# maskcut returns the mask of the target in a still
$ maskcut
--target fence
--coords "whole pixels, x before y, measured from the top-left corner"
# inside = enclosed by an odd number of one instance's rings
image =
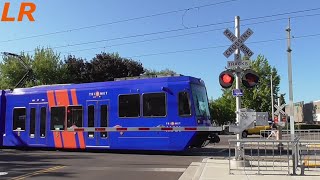
[[[301,141],[302,140],[320,140],[320,129],[310,129],[306,130],[295,130],[295,137],[299,137]],[[260,132],[261,138],[272,139],[277,139],[277,138],[279,131],[277,130],[261,130]],[[291,138],[290,134],[290,130],[282,130],[282,135],[281,139],[286,140],[290,140]]]
[[[298,137],[293,140],[278,140],[256,139],[229,140],[229,174],[249,174],[272,175],[294,175],[298,174],[305,175],[320,175],[320,141],[300,140]],[[235,155],[234,151],[237,146],[237,143],[240,143],[240,149],[241,159],[233,160]]]

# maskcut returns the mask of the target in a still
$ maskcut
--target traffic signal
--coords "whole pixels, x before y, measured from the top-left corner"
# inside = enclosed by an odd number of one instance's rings
[[[258,81],[259,81],[259,77],[255,71],[251,70],[245,70],[243,73],[242,79],[242,83],[245,87],[250,88],[252,88],[257,85]]]
[[[233,72],[229,71],[223,71],[219,76],[219,81],[220,85],[224,88],[230,88],[232,86],[234,79],[234,77]]]

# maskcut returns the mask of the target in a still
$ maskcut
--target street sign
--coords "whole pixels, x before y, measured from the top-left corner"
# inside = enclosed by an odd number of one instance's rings
[[[250,61],[246,60],[242,60],[244,61],[228,61],[227,64],[227,68],[230,69],[236,69],[237,67],[241,67],[239,68],[244,69],[249,68],[250,64]]]
[[[280,113],[285,116],[287,114],[282,110],[285,106],[285,104],[283,104],[279,107],[278,105],[274,105],[274,106],[277,110],[273,113],[276,115],[280,115],[278,114]]]
[[[242,89],[233,89],[232,92],[233,96],[236,97],[243,96],[243,92]]]
[[[244,43],[253,33],[253,31],[249,28],[238,38],[228,29],[227,28],[224,32],[224,35],[231,41],[234,43],[223,53],[225,57],[229,58],[228,57],[235,52],[235,50],[239,48],[245,55],[246,56],[250,57],[254,54]]]

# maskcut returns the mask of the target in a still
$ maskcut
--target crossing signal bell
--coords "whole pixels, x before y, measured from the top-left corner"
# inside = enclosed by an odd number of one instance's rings
[[[220,85],[224,88],[230,88],[232,85],[234,80],[234,76],[232,72],[230,71],[224,71],[220,74],[219,79],[219,81]]]
[[[255,71],[251,70],[245,70],[243,73],[242,79],[242,83],[245,87],[250,88],[252,88],[257,85],[259,81],[259,77]]]

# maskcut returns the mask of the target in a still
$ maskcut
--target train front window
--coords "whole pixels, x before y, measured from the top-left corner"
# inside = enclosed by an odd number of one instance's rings
[[[196,114],[197,116],[208,117],[210,118],[209,108],[208,104],[208,100],[206,90],[204,86],[203,86],[192,84],[191,86],[193,99],[196,112]]]

